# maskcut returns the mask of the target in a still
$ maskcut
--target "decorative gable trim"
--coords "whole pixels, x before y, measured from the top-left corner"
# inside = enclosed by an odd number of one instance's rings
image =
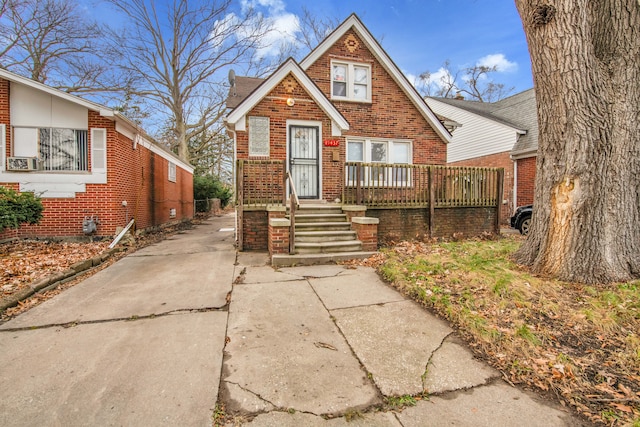
[[[291,57],[279,67],[279,68],[245,99],[227,116],[226,120],[227,126],[236,131],[245,130],[245,119],[247,114],[283,80],[290,74],[294,76],[316,103],[332,121],[332,128],[341,132],[349,130],[349,123],[327,98],[323,93],[311,80],[297,63]]]
[[[351,15],[302,60],[300,64],[303,70],[307,70],[313,64],[342,37],[348,30],[353,28],[369,49],[413,103],[416,108],[426,120],[430,123],[437,133],[446,143],[451,142],[451,135],[441,122],[437,118],[414,87],[410,84],[404,75],[360,20],[355,13]]]

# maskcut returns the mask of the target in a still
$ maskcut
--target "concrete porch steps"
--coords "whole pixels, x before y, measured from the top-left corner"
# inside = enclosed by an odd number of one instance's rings
[[[376,253],[362,251],[362,242],[357,239],[357,233],[351,230],[351,225],[340,205],[324,204],[313,204],[305,203],[300,205],[295,214],[295,228],[294,233],[295,253],[290,255],[278,254],[272,256],[272,264],[276,266],[325,264],[354,259],[363,259],[371,256]]]
[[[272,265],[276,267],[325,264],[330,264],[342,261],[346,261],[356,259],[365,259],[377,254],[374,252],[356,251],[358,252],[327,253],[313,254],[296,254],[292,255],[276,254],[272,256]]]

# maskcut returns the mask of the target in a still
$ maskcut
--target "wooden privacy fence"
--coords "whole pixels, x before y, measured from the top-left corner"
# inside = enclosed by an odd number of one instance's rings
[[[500,207],[504,173],[503,169],[493,168],[463,167],[347,162],[344,169],[345,177],[342,194],[342,204],[353,204],[379,208],[429,207],[433,208],[456,207]],[[237,170],[238,204],[247,207],[265,205],[286,205],[286,163],[282,160],[238,160]]]

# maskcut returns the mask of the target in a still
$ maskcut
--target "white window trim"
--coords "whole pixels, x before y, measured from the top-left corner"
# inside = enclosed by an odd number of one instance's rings
[[[106,128],[92,128],[90,137],[91,137],[90,143],[91,145],[91,173],[106,173],[107,169],[107,132]],[[95,143],[98,137],[97,136],[98,133],[102,133],[104,138],[103,143],[103,149],[97,149]],[[97,162],[96,161],[98,156],[100,156],[104,166],[103,168],[99,168],[95,166]]]
[[[370,64],[338,60],[332,60],[330,66],[330,84],[331,98],[337,100],[341,100],[353,102],[368,103],[372,103],[372,68]],[[354,74],[354,67],[366,68],[368,70],[367,75],[367,97],[363,99],[354,97],[354,82],[353,78]],[[334,65],[342,65],[347,67],[346,86],[346,90],[347,96],[338,96],[333,93],[334,82],[333,77],[333,69]]]
[[[364,138],[351,137],[346,139],[346,158],[349,159],[349,142],[363,142],[363,160],[361,161],[348,160],[348,162],[366,163],[370,164],[374,163],[387,164],[402,164],[413,165],[413,143],[411,140],[397,139]],[[371,160],[371,147],[372,143],[386,143],[387,147],[387,158],[386,162],[375,162]],[[397,163],[393,157],[394,155],[394,144],[409,144],[409,163]],[[376,180],[371,180],[367,177],[363,177],[364,182],[371,182],[375,185],[379,185],[382,184],[384,186],[394,181],[393,177],[391,175],[394,168],[389,168],[388,175],[390,176],[384,177],[382,181]],[[348,171],[345,174],[345,178],[347,185],[355,185],[355,180],[350,178]],[[411,174],[407,173],[406,180],[397,181],[396,183],[401,184],[411,180]]]
[[[249,157],[270,157],[270,118],[262,116],[248,116],[248,147]],[[252,139],[255,138],[255,134],[253,134],[253,129],[256,124],[252,125],[252,121],[256,119],[266,120],[267,124],[267,132],[266,139],[267,137],[266,146],[266,150],[261,152],[256,152],[255,149],[256,148],[252,143]]]
[[[168,163],[168,180],[171,182],[177,182],[177,168],[176,164],[170,161]]]
[[[0,138],[1,142],[0,151],[0,172],[4,172],[6,169],[7,160],[6,149],[6,124],[0,124]]]

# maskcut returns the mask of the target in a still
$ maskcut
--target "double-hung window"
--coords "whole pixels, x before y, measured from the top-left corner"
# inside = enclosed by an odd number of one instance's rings
[[[331,89],[331,95],[333,99],[346,100],[364,102],[371,102],[371,67],[367,64],[362,64],[338,61],[331,62],[331,78],[332,82]]]
[[[87,130],[59,128],[39,128],[13,127],[13,156],[37,156],[40,161],[40,168],[45,171],[89,171],[88,163],[89,159],[88,152],[88,134]]]
[[[406,185],[410,179],[409,169],[405,167],[392,165],[408,165],[412,163],[412,147],[411,142],[405,141],[374,139],[348,139],[347,144],[347,162],[369,163],[360,174],[361,184],[382,185],[389,186]],[[354,185],[357,180],[357,166],[349,166],[346,172],[348,184]]]

